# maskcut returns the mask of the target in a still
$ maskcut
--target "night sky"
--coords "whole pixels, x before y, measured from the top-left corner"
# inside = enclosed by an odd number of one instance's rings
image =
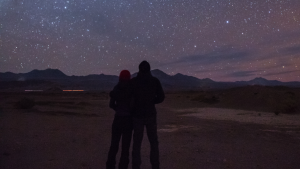
[[[132,73],[137,72],[139,63],[143,60],[149,61],[152,69],[159,69],[171,75],[178,73],[194,76],[198,78],[210,78],[216,81],[227,81],[250,80],[256,77],[263,77],[270,80],[291,81],[300,81],[300,0],[21,0],[20,0],[0,0],[0,72],[7,72],[24,73],[36,69],[59,69],[68,75],[108,74],[117,75],[123,69],[128,69]]]

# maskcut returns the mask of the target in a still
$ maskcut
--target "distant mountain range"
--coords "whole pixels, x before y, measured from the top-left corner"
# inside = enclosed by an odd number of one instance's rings
[[[17,74],[9,72],[4,73],[0,73],[0,90],[12,90],[12,91],[29,89],[34,90],[46,90],[52,87],[59,87],[62,89],[78,90],[99,91],[105,91],[110,90],[117,84],[118,80],[118,76],[112,75],[106,75],[102,74],[98,75],[76,76],[68,76],[64,74],[64,73],[57,69],[48,69],[44,70],[34,70],[30,72],[26,73],[19,73]],[[269,80],[259,77],[249,81],[225,82],[217,82],[210,79],[209,78],[201,79],[191,76],[184,75],[179,73],[172,76],[167,74],[160,70],[156,69],[151,71],[151,74],[156,77],[161,81],[162,85],[165,90],[197,90],[220,89],[253,85],[269,86],[273,86],[300,87],[300,82],[282,82],[275,80]],[[133,77],[137,75],[137,73],[132,75]]]

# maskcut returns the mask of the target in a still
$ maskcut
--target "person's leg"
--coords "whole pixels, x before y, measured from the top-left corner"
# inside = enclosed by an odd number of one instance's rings
[[[144,120],[142,119],[133,118],[133,132],[134,130],[133,138],[133,142],[132,159],[132,169],[140,169],[141,161],[141,155],[140,150],[141,152],[141,146],[143,137],[144,125]]]
[[[129,151],[132,135],[132,119],[130,118],[124,118],[123,125],[122,142],[122,150],[119,165],[119,169],[126,169],[128,168],[129,160]]]
[[[152,167],[152,169],[158,169],[160,168],[159,157],[159,152],[157,131],[157,127],[156,118],[149,118],[148,120],[147,118],[146,126],[148,139],[150,143],[150,160]]]
[[[116,155],[118,151],[120,138],[121,138],[121,131],[119,127],[119,122],[118,118],[115,117],[112,126],[112,130],[111,145],[108,154],[108,158],[106,164],[106,169],[115,169],[116,159]]]

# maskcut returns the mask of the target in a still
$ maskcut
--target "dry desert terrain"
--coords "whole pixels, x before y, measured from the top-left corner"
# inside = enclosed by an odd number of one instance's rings
[[[270,111],[254,107],[250,105],[248,109],[242,109],[232,106],[225,106],[230,103],[230,98],[215,104],[210,104],[197,101],[202,92],[173,92],[166,94],[166,100],[161,104],[157,105],[158,132],[160,145],[160,160],[162,169],[226,169],[296,169],[300,167],[300,114],[276,114]],[[48,93],[38,92],[34,93],[15,93],[1,92],[0,97],[0,169],[100,169],[104,168],[110,143],[111,128],[114,112],[108,108],[109,97],[107,93],[84,93],[80,92]],[[149,143],[145,134],[142,147],[142,169],[151,169],[149,159]],[[35,100],[35,106],[30,109],[19,109],[14,106],[24,96]]]

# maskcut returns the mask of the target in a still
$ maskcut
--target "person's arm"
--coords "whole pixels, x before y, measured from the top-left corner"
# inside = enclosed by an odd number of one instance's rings
[[[116,108],[116,101],[114,97],[113,96],[113,92],[114,91],[110,92],[110,98],[109,107],[113,109],[114,111]]]
[[[162,103],[164,101],[165,97],[165,95],[161,84],[159,80],[157,80],[157,85],[156,96],[154,102],[156,104]]]

